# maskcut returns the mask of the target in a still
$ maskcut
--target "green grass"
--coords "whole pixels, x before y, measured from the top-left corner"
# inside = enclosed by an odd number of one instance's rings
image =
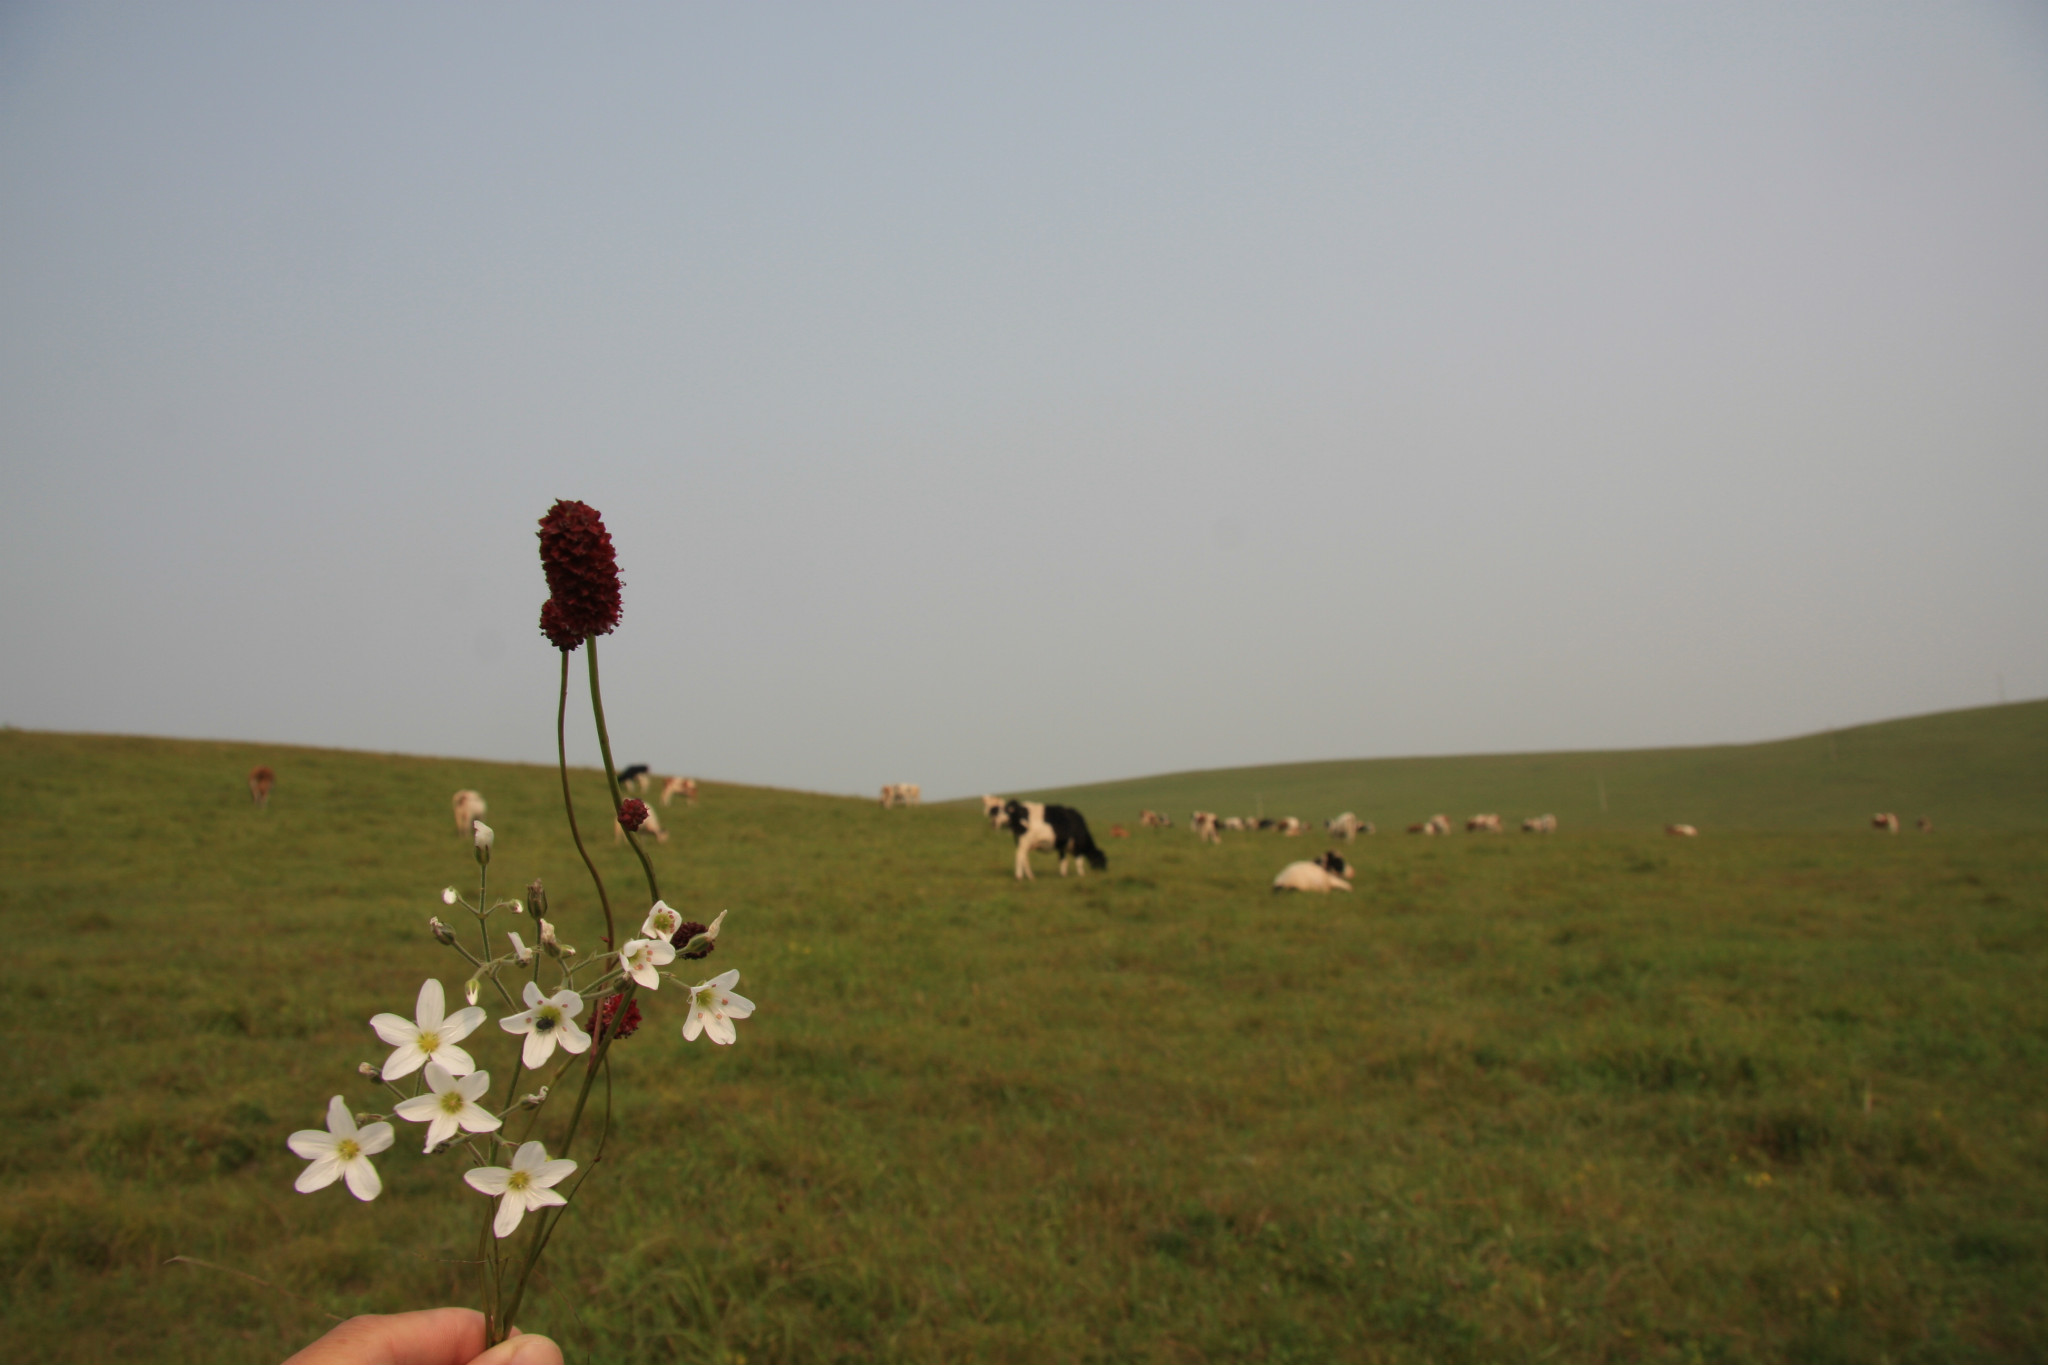
[[[1860,830],[1878,810],[1896,812],[1910,828],[1919,814],[1933,818],[1937,828],[2035,830],[2048,827],[2048,700],[1920,716],[1769,743],[1695,748],[1331,761],[1191,772],[1031,793],[1093,811],[1162,809],[1184,823],[1190,810],[1324,820],[1348,809],[1394,833],[1441,810],[1459,820],[1481,811],[1501,813],[1515,827],[1524,816],[1551,812],[1572,830],[1657,830],[1669,823],[1691,823],[1704,830]]]
[[[1354,895],[1277,898],[1263,888],[1278,865],[1319,845],[1261,835],[1203,849],[1183,829],[1110,842],[1108,875],[1012,883],[1009,844],[960,804],[884,813],[869,802],[712,784],[656,856],[671,904],[732,914],[712,967],[737,966],[760,1009],[731,1050],[680,1042],[681,1002],[663,991],[643,1032],[619,1047],[615,1143],[550,1252],[554,1273],[522,1319],[590,1361],[2028,1361],[2048,1356],[2048,834],[1933,810],[1937,833],[1889,838],[1859,828],[1722,834],[1689,841],[1567,824],[1556,838],[1361,839]],[[471,866],[446,810],[458,785],[490,798],[500,886],[547,878],[566,940],[594,949],[593,902],[560,827],[549,769],[238,745],[0,732],[0,976],[14,1068],[0,1096],[0,1342],[10,1360],[277,1361],[340,1313],[476,1301],[465,1267],[482,1201],[402,1135],[376,1204],[290,1191],[300,1164],[283,1145],[338,1089],[369,1105],[353,1065],[382,1058],[367,1017],[408,1007],[422,975],[462,976],[423,926]],[[280,773],[271,811],[250,809],[241,778],[259,760]],[[167,1260],[182,1254],[252,1272],[298,1298]],[[1968,784],[1960,765],[1931,758],[1912,782]],[[630,857],[601,846],[611,885],[631,894]],[[1518,807],[1479,793],[1415,807]],[[1131,809],[1087,805],[1098,833]],[[510,1039],[476,1049],[494,1070],[511,1055]],[[598,779],[582,773],[578,799],[601,811]],[[2012,707],[2017,731],[2038,732],[2040,711]]]

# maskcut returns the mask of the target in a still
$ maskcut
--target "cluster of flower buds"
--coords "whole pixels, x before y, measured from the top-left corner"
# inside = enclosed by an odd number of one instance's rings
[[[646,804],[638,798],[627,798],[620,805],[617,814],[618,822],[622,829],[629,833],[639,830],[646,822],[650,813]]]
[[[558,500],[539,523],[540,554],[550,594],[541,611],[539,627],[552,644],[566,652],[577,648],[585,638],[611,632],[620,621],[622,589],[613,543],[598,511],[579,501]]]

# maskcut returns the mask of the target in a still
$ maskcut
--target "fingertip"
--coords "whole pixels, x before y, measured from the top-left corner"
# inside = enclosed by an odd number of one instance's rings
[[[476,1358],[470,1365],[563,1365],[563,1356],[558,1346],[549,1337],[526,1334],[515,1328],[507,1340]]]

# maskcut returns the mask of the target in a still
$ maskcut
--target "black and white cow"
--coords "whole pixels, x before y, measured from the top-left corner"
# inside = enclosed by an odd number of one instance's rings
[[[1060,858],[1060,876],[1066,876],[1069,859],[1075,862],[1077,875],[1085,875],[1086,867],[1092,865],[1098,870],[1106,869],[1108,860],[1094,843],[1083,816],[1079,811],[1063,806],[1011,800],[1004,806],[1004,821],[1016,840],[1015,875],[1018,880],[1035,879],[1029,863],[1029,853],[1038,850],[1056,850]]]
[[[651,781],[651,770],[648,764],[633,764],[620,771],[618,775],[618,782],[621,789],[633,790],[644,796]]]

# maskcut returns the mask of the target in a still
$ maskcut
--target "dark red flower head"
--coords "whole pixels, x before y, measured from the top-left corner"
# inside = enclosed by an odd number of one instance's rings
[[[624,1016],[619,1022],[613,1041],[622,1041],[636,1031],[642,1021],[642,1015],[636,999],[627,1003]],[[598,1031],[600,1037],[618,1013],[621,997],[620,992],[604,997],[600,1004],[597,1017]]]
[[[636,798],[627,798],[621,805],[618,812],[618,821],[622,828],[629,832],[636,831],[642,827],[649,815],[649,809],[644,802]]]
[[[680,924],[671,938],[671,943],[684,958],[699,959],[709,956],[715,949],[715,942],[706,942],[698,951],[686,952],[682,951],[692,938],[707,931],[708,925],[690,920]]]
[[[552,597],[543,604],[540,615],[540,629],[554,646],[566,652],[575,650],[582,642],[584,637],[570,629],[557,602]]]
[[[539,524],[540,552],[561,636],[572,635],[579,639],[611,632],[619,622],[621,611],[621,584],[613,545],[599,512],[580,501],[558,500]],[[560,637],[547,627],[545,614],[543,627],[560,648]]]

